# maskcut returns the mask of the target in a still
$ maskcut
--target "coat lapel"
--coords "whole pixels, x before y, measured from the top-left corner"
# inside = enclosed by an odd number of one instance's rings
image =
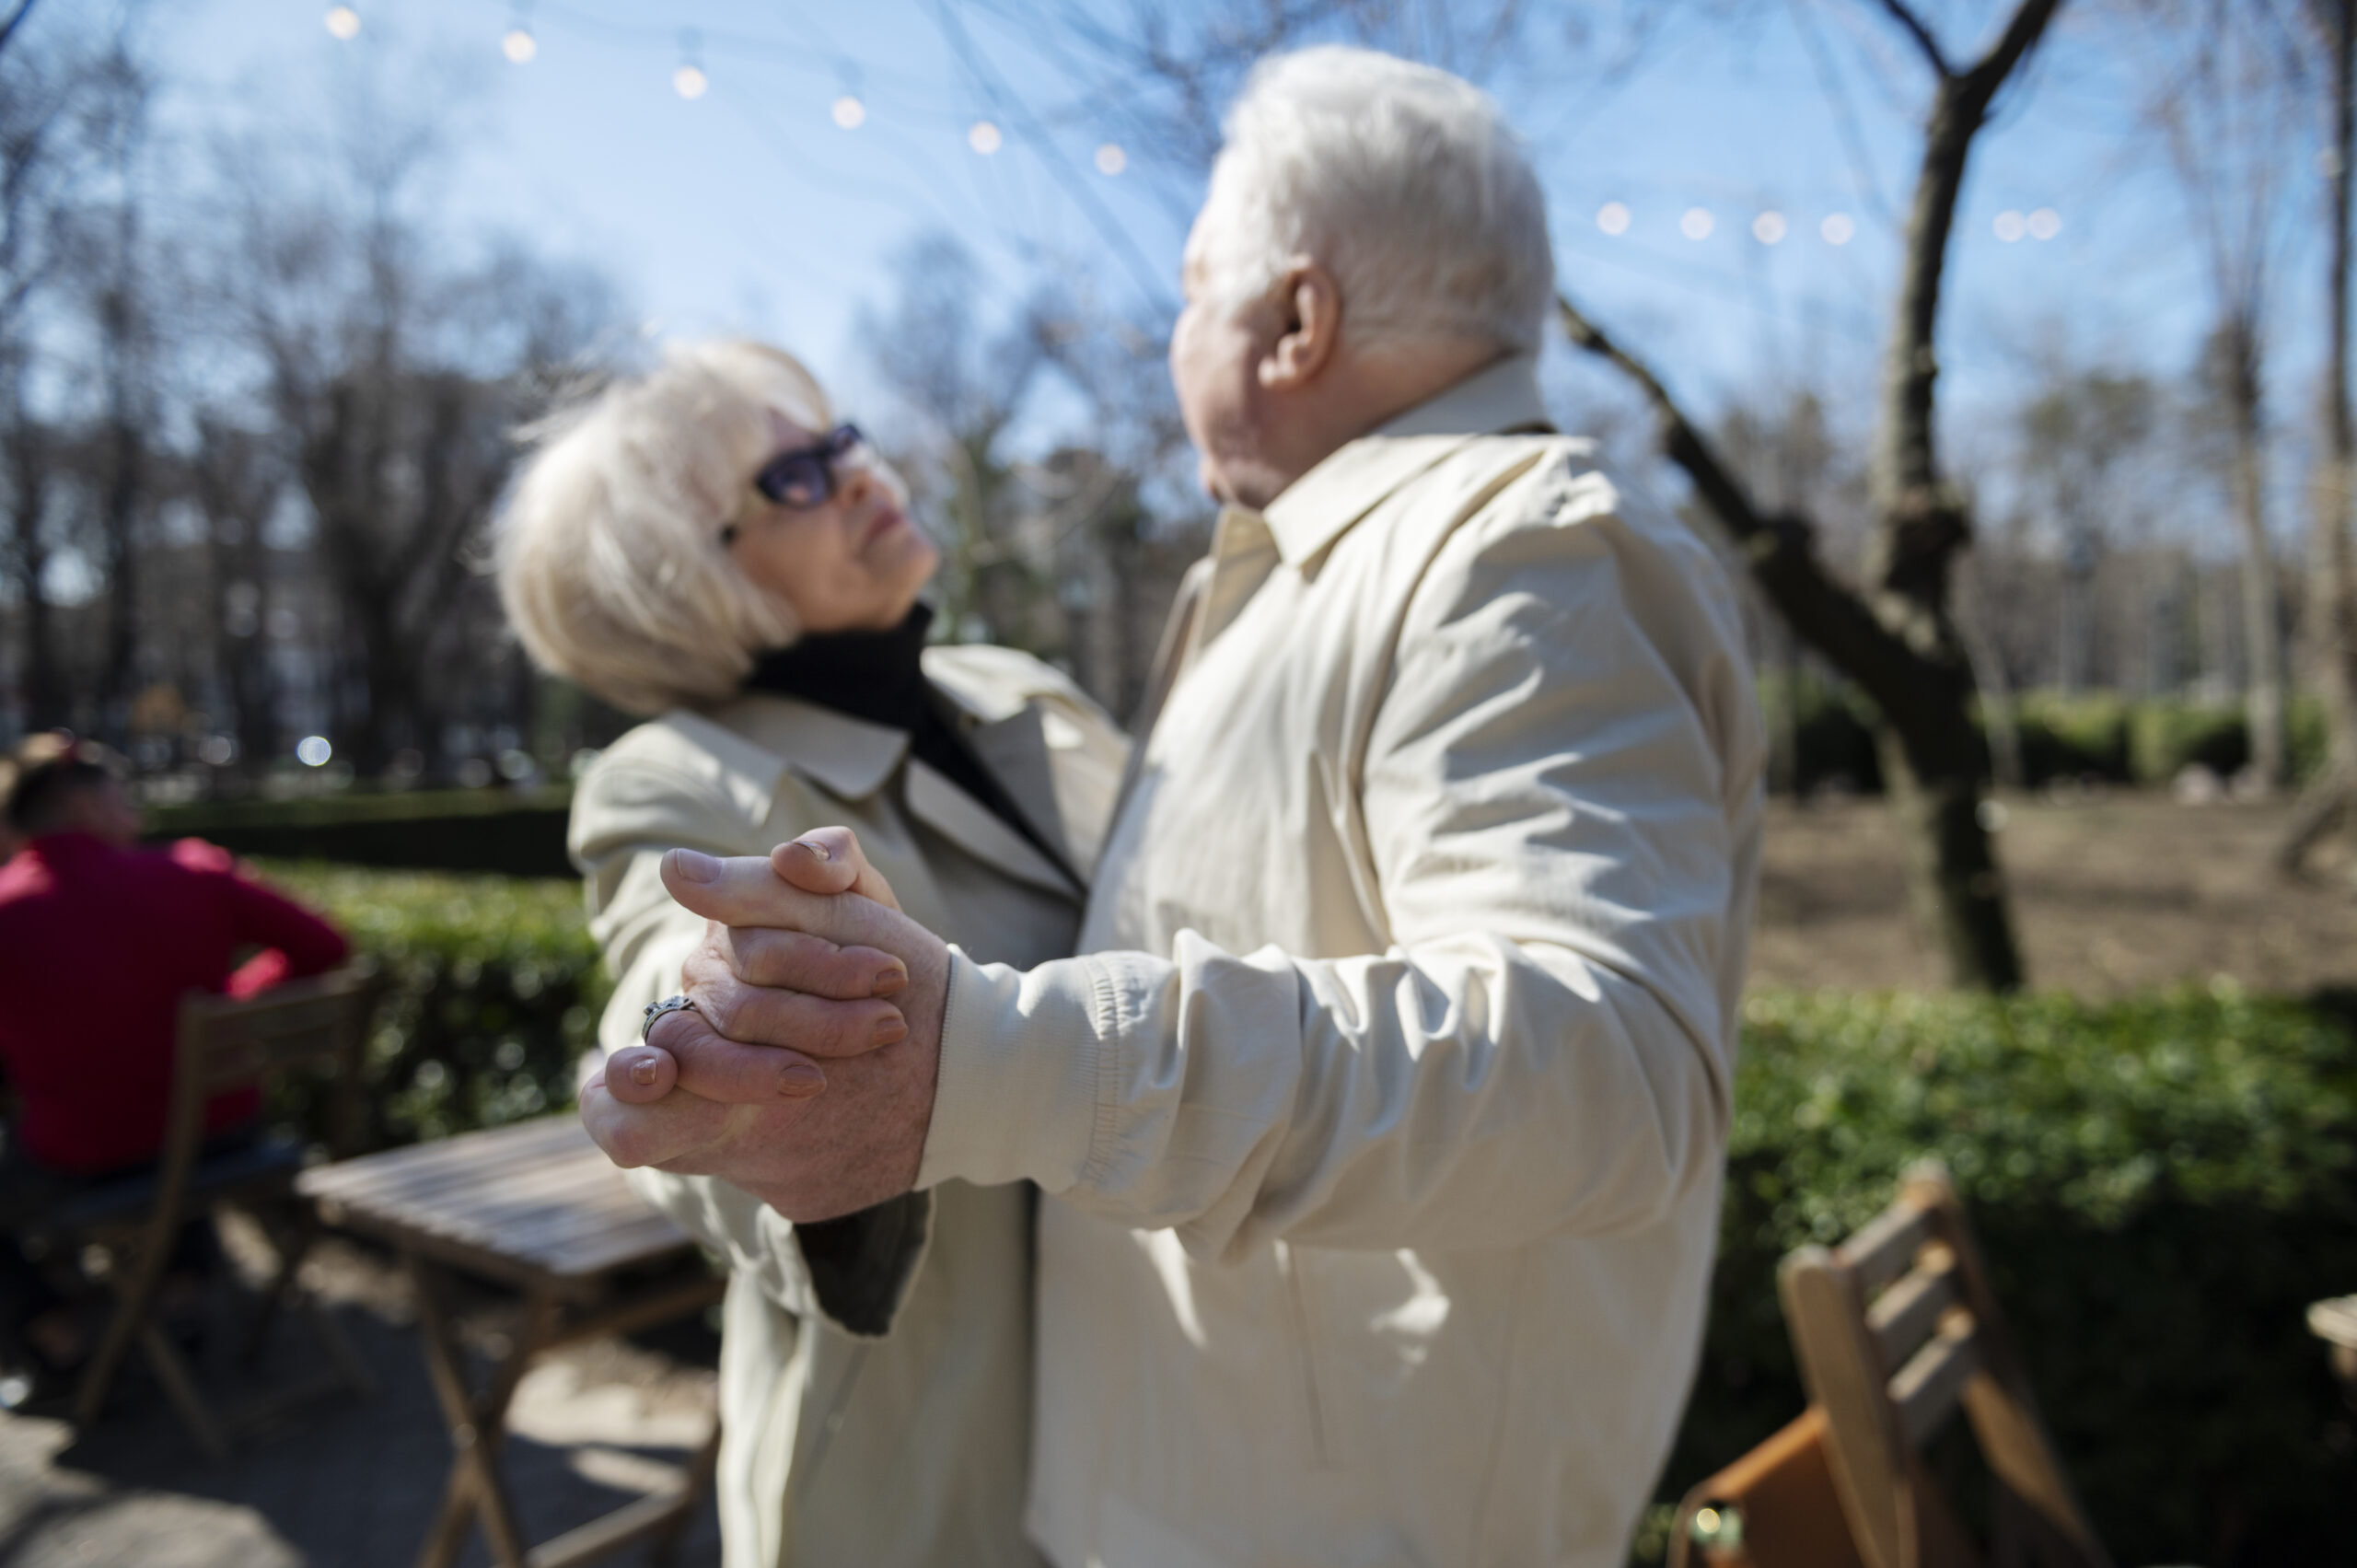
[[[1009,875],[1079,901],[1086,888],[1070,868],[1075,862],[1060,809],[1041,713],[1031,704],[1001,705],[993,712],[952,692],[950,722],[1052,854],[1041,851],[940,773],[908,754],[908,737],[900,731],[866,723],[796,699],[763,695],[741,700],[714,721],[688,715],[695,739],[718,759],[733,795],[745,798],[758,822],[782,769],[792,768],[847,802],[864,800],[883,787],[904,760],[906,809],[976,856]]]
[[[1014,877],[1079,901],[1086,892],[1074,877],[955,784],[920,760],[911,756],[905,766],[904,801],[910,813],[952,839],[964,850]],[[1061,838],[1038,823],[1035,807],[1039,792],[1023,790],[984,753],[983,763],[1016,800],[1026,818],[1051,845],[1060,843]]]

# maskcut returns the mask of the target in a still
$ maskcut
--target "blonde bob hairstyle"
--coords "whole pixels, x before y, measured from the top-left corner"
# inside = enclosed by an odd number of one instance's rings
[[[800,632],[793,609],[740,573],[720,540],[747,505],[753,470],[772,453],[773,411],[809,431],[823,432],[834,423],[824,392],[802,364],[779,350],[750,341],[714,340],[675,346],[650,375],[616,381],[526,431],[527,458],[494,525],[493,558],[500,596],[511,623],[532,659],[624,711],[644,714],[719,701],[736,691],[760,650],[785,645]]]

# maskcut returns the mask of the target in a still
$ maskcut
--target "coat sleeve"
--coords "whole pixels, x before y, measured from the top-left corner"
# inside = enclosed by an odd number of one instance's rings
[[[955,960],[935,1109],[921,1180],[1030,1179],[1081,1208],[1140,1227],[1173,1227],[1196,1256],[1230,1259],[1274,1237],[1337,1248],[1509,1247],[1553,1233],[1607,1234],[1650,1225],[1719,1168],[1728,1112],[1730,966],[1758,787],[1759,727],[1731,605],[1708,559],[1605,515],[1480,532],[1469,524],[1433,563],[1409,606],[1361,774],[1364,823],[1392,946],[1345,958],[1224,951],[1186,930],[1169,957],[1102,952],[1023,972]]]
[[[723,855],[754,853],[742,812],[685,773],[640,763],[594,769],[579,787],[574,817],[574,854],[585,871],[597,931],[617,981],[598,1029],[598,1055],[636,1041],[644,1007],[679,990],[681,965],[702,937],[703,922],[671,901],[657,875],[661,854],[671,847],[691,847]],[[887,1333],[922,1260],[930,1230],[930,1195],[914,1193],[841,1219],[798,1227],[755,1197],[718,1179],[638,1168],[625,1177],[648,1202],[754,1282],[772,1303],[798,1317],[823,1317],[848,1333],[871,1338]]]

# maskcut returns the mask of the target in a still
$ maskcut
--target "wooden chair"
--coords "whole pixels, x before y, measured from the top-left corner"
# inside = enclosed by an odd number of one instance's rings
[[[2057,1459],[1986,1278],[1968,1225],[1945,1170],[1926,1165],[1909,1172],[1896,1203],[1835,1249],[1805,1246],[1786,1257],[1779,1273],[1784,1313],[1806,1387],[1821,1417],[1827,1469],[1864,1568],[1973,1568],[1986,1561],[2008,1566],[2035,1561],[2045,1568],[2112,1568]],[[1994,1539],[1986,1559],[1969,1539],[1925,1469],[1921,1448],[1962,1407],[1995,1483]]]
[[[226,1453],[228,1433],[295,1403],[343,1388],[366,1396],[374,1385],[331,1316],[299,1289],[297,1272],[318,1231],[315,1214],[294,1192],[305,1153],[298,1140],[268,1137],[246,1146],[207,1155],[204,1121],[208,1102],[223,1093],[257,1086],[282,1072],[325,1063],[336,1068],[330,1119],[331,1150],[348,1154],[358,1138],[363,1065],[370,1020],[381,986],[372,970],[352,967],[286,984],[248,1002],[193,993],[180,1005],[165,1145],[155,1171],[97,1185],[44,1216],[41,1230],[96,1245],[107,1258],[106,1280],[116,1302],[109,1324],[78,1384],[74,1414],[77,1428],[94,1424],[134,1342],[140,1348],[195,1443],[213,1458]],[[249,1361],[259,1352],[272,1318],[282,1305],[296,1299],[331,1366],[325,1375],[249,1404],[225,1421],[208,1407],[182,1355],[154,1318],[177,1238],[192,1214],[221,1202],[244,1206],[272,1230],[278,1260],[242,1348]]]

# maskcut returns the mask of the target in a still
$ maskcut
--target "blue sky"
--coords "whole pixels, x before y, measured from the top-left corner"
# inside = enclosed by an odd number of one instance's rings
[[[1100,173],[1086,88],[1051,47],[975,0],[868,0],[859,6],[592,0],[358,0],[358,36],[331,37],[323,0],[198,0],[149,13],[145,28],[174,86],[168,114],[189,129],[259,113],[296,133],[324,125],[357,72],[438,99],[454,148],[439,204],[454,245],[502,229],[610,270],[641,316],[668,334],[750,331],[801,352],[854,408],[867,391],[860,315],[888,299],[890,257],[925,227],[952,229],[981,257],[1000,309],[1053,268],[1117,305],[1169,286],[1193,193],[1135,146],[1120,174]],[[1811,381],[1863,419],[1871,392],[1927,81],[1875,7],[1859,0],[1760,0],[1728,22],[1673,27],[1629,74],[1611,81],[1540,50],[1492,83],[1532,145],[1550,197],[1562,278],[1587,308],[1704,411],[1745,389]],[[2014,396],[2038,354],[2056,350],[2174,375],[2187,364],[2207,318],[2201,271],[2173,190],[2134,130],[2134,72],[2089,7],[2066,11],[2046,62],[1980,145],[1960,218],[1944,340],[1953,417],[1963,427]],[[2277,417],[2294,424],[2309,408],[2318,286],[2302,252],[2292,257],[2278,326]],[[1999,238],[1999,216],[2052,211],[2061,228],[2050,239]],[[1952,4],[1957,55],[1980,41],[1968,24],[1996,6]],[[501,41],[519,23],[533,36],[528,64],[508,64]],[[964,28],[989,78],[962,63],[948,29]],[[1608,202],[1629,209],[1625,232],[1608,235],[1597,217]],[[1710,213],[1707,238],[1680,233],[1689,208]],[[675,89],[682,64],[703,73],[701,97]],[[974,151],[973,125],[997,125],[997,151]],[[1782,218],[1780,244],[1754,238],[1765,213]],[[1822,226],[1838,215],[1855,238],[1829,245]],[[843,98],[860,103],[856,129],[835,123]]]

